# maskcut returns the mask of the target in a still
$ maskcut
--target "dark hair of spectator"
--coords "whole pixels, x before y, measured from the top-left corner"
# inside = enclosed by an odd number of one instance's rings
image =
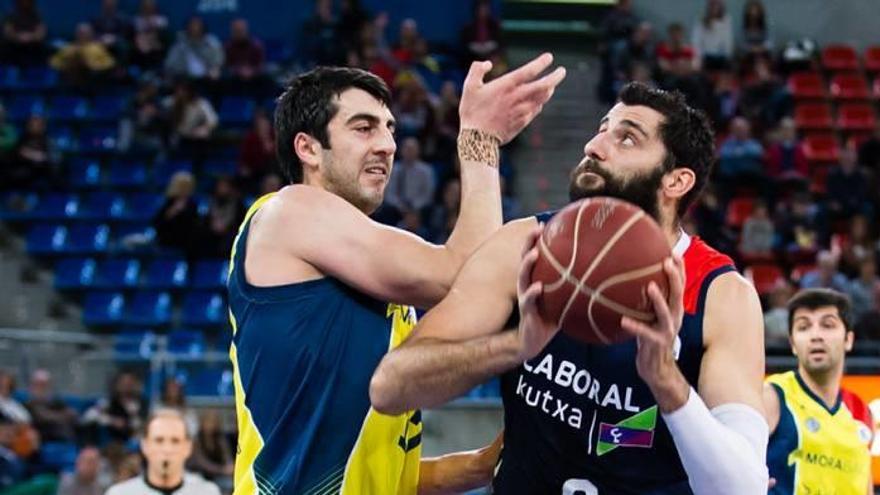
[[[756,29],[763,32],[766,28],[766,21],[765,8],[760,0],[750,0],[744,5],[743,22],[743,27],[746,29]]]
[[[331,149],[327,126],[339,109],[333,100],[345,91],[352,88],[361,89],[390,107],[391,94],[387,86],[378,76],[360,69],[337,67],[319,67],[294,78],[279,98],[275,116],[275,127],[277,136],[276,151],[281,170],[289,183],[301,183],[303,179],[303,166],[293,147],[295,136],[301,132],[307,134],[319,141],[324,149]]]
[[[822,307],[833,306],[837,308],[838,314],[847,332],[852,331],[852,318],[851,303],[849,297],[844,294],[830,289],[820,288],[803,290],[794,295],[787,303],[789,322],[789,335],[791,335],[794,325],[794,314],[797,309],[805,309],[814,310]]]
[[[725,14],[725,8],[723,0],[708,0],[702,21],[704,26],[708,29],[711,25],[712,21],[724,18]]]
[[[663,115],[664,119],[659,128],[659,133],[667,153],[663,165],[667,172],[679,167],[690,168],[695,173],[695,183],[692,189],[683,196],[677,207],[678,216],[683,216],[705,187],[710,176],[715,155],[714,149],[715,141],[711,123],[705,113],[689,106],[680,92],[676,91],[671,92],[652,88],[640,83],[633,82],[623,86],[619,96],[619,101],[627,105],[637,105],[649,107]]]

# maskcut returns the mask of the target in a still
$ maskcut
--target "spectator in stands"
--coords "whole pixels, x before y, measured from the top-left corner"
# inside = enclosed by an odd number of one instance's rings
[[[772,255],[775,238],[775,228],[769,214],[767,204],[762,201],[756,201],[752,213],[745,221],[743,225],[740,246],[740,252],[745,258],[768,257]]]
[[[613,57],[615,51],[626,49],[625,46],[641,20],[633,13],[631,0],[618,0],[614,8],[606,16],[603,20],[600,28],[603,44]]]
[[[132,27],[130,19],[118,11],[117,0],[102,0],[100,14],[91,21],[91,25],[99,41],[118,58],[122,60],[127,60],[127,53],[129,49],[129,44],[132,37]]]
[[[651,68],[647,63],[637,62],[631,65],[629,69],[630,73],[629,79],[633,82],[638,82],[652,88],[657,88],[659,87],[658,83],[654,80]]]
[[[217,410],[210,409],[203,412],[199,417],[201,426],[197,434],[194,438],[192,456],[187,464],[188,468],[195,472],[202,474],[207,479],[216,481],[222,485],[228,484],[233,473],[234,459],[228,440],[224,432],[220,414]]]
[[[723,252],[734,252],[736,246],[726,226],[726,212],[719,198],[718,191],[710,184],[705,190],[690,214],[697,228],[696,230],[705,241]]]
[[[698,59],[702,61],[702,66],[708,70],[726,69],[730,66],[734,52],[734,46],[732,25],[730,17],[726,13],[723,0],[707,0],[706,6],[703,17],[694,27],[692,37],[692,45],[696,52]]]
[[[47,126],[45,118],[40,115],[31,115],[26,122],[24,132],[20,137],[12,153],[12,161],[9,166],[9,173],[7,177],[7,184],[13,188],[30,189],[42,184],[55,185],[58,181],[58,172],[57,168],[60,158],[47,135]]]
[[[401,146],[400,159],[394,164],[385,193],[385,202],[405,216],[406,212],[419,211],[431,203],[434,197],[436,185],[432,167],[421,160],[420,146],[418,140],[413,137],[404,138]]]
[[[446,163],[451,162],[455,156],[457,139],[460,124],[458,111],[459,99],[458,91],[456,85],[453,81],[445,81],[441,88],[439,102],[436,109],[437,131],[437,145],[436,156],[437,160]],[[441,180],[446,179],[443,177],[437,177]]]
[[[264,110],[258,110],[254,115],[252,127],[242,140],[240,148],[237,172],[237,179],[246,193],[255,194],[264,176],[275,167],[275,133],[268,115]]]
[[[859,162],[870,169],[876,175],[880,170],[880,120],[878,120],[872,134],[867,140],[863,142],[859,148]]]
[[[30,423],[32,419],[30,414],[26,408],[17,400],[13,396],[16,386],[14,376],[9,372],[5,370],[0,370],[0,415],[15,423]]]
[[[85,424],[97,430],[97,434],[99,438],[106,434],[110,441],[117,442],[124,444],[133,439],[142,426],[147,412],[147,405],[143,395],[143,385],[136,375],[127,371],[122,371],[115,376],[112,382],[108,397],[100,399],[96,404],[85,413],[83,420]]]
[[[186,404],[186,398],[183,385],[178,379],[172,377],[165,380],[159,403],[153,410],[162,409],[175,409],[180,412],[186,424],[187,431],[192,438],[199,430],[199,418],[196,412]]]
[[[718,72],[717,79],[713,92],[712,101],[708,109],[708,112],[712,119],[715,126],[716,130],[721,130],[728,129],[731,121],[737,116],[740,94],[739,83],[733,71],[727,70]]]
[[[418,25],[414,18],[406,18],[401,21],[397,43],[393,46],[392,54],[399,64],[404,65],[411,63],[413,59],[413,54],[416,44],[421,37],[418,29]]]
[[[458,178],[453,178],[445,183],[442,194],[441,202],[430,207],[430,212],[428,216],[428,227],[430,234],[430,240],[435,243],[445,243],[452,231],[458,218],[460,205],[460,182]]]
[[[392,104],[392,111],[396,118],[396,130],[398,138],[417,137],[422,147],[435,135],[435,119],[433,107],[428,99],[427,91],[418,79],[414,77],[407,77],[398,86],[398,96]]]
[[[792,118],[786,117],[781,120],[775,132],[769,133],[771,142],[767,149],[765,158],[767,174],[774,179],[786,181],[787,180],[805,181],[809,174],[809,166],[797,135],[795,123]]]
[[[192,453],[192,439],[188,435],[184,421],[180,413],[172,409],[162,409],[153,413],[147,421],[141,440],[141,450],[146,461],[145,475],[111,486],[106,495],[142,495],[146,493],[172,493],[210,495],[221,495],[216,485],[184,470],[185,463]]]
[[[836,249],[840,251],[841,257],[841,263],[840,268],[843,273],[851,278],[859,276],[861,263],[866,259],[873,258],[876,254],[877,241],[875,237],[872,233],[870,223],[868,217],[859,213],[849,220],[849,228],[848,235],[840,236],[841,242],[836,246],[832,246],[832,250]]]
[[[338,36],[344,44],[347,50],[357,50],[360,34],[365,25],[370,22],[369,16],[366,11],[362,6],[360,0],[342,0],[340,7],[340,16],[338,26]]]
[[[172,146],[183,154],[199,158],[207,151],[206,146],[219,122],[218,116],[210,101],[198,94],[192,83],[184,79],[175,84],[174,94],[166,99],[164,107],[168,113],[171,131],[170,142]]]
[[[787,303],[793,294],[793,290],[791,284],[786,280],[780,280],[780,282],[774,287],[769,296],[769,308],[764,314],[765,336],[765,343],[769,346],[787,347],[788,341],[788,314]]]
[[[754,65],[755,76],[743,89],[740,100],[740,111],[745,117],[759,126],[759,134],[762,129],[769,128],[775,125],[788,110],[789,104],[789,96],[785,86],[781,80],[774,75],[770,63],[763,59],[757,59]]]
[[[96,447],[86,446],[80,450],[76,460],[74,472],[66,472],[62,474],[57,494],[62,495],[103,495],[110,484],[108,477],[103,475],[101,468],[102,461],[100,452]]]
[[[107,76],[109,71],[115,66],[116,61],[105,45],[95,39],[93,29],[88,23],[77,24],[75,40],[65,45],[50,58],[50,65],[61,73],[64,78],[72,85],[85,88]]]
[[[192,234],[198,231],[199,221],[198,206],[193,196],[195,189],[195,178],[190,172],[180,171],[172,176],[166,190],[166,199],[160,210],[153,219],[152,224],[156,232],[156,240],[160,246],[181,250],[188,257],[194,257],[194,250],[197,246],[196,236]]]
[[[47,29],[36,7],[36,0],[15,0],[14,8],[4,21],[3,27],[5,56],[5,60],[9,63],[20,66],[31,65],[40,65],[45,63],[47,51],[46,44]]]
[[[338,28],[338,23],[333,14],[332,0],[315,0],[315,15],[305,23],[301,32],[303,37],[302,45],[307,58],[307,63],[312,63],[316,65],[339,65],[344,61],[343,45]]]
[[[874,313],[879,309],[878,302],[880,299],[880,278],[877,273],[877,266],[873,256],[864,258],[860,263],[858,276],[852,280],[849,284],[847,293],[851,299],[854,321],[858,321],[868,314]]]
[[[28,400],[25,405],[32,417],[34,426],[44,441],[51,441],[72,442],[76,440],[76,427],[78,420],[78,414],[76,410],[69,406],[59,397],[55,393],[52,386],[50,373],[44,369],[37,369],[31,375]]]
[[[473,20],[463,28],[461,35],[462,43],[467,49],[467,63],[478,60],[488,60],[502,51],[502,43],[500,23],[492,14],[491,0],[475,0],[473,4]]]
[[[761,0],[750,0],[745,3],[743,10],[743,23],[742,27],[743,51],[746,57],[746,61],[752,60],[756,57],[764,57],[768,56],[772,46],[767,24],[765,8]]]
[[[168,18],[159,11],[156,0],[142,0],[138,13],[134,18],[134,41],[131,56],[132,63],[144,69],[153,69],[161,66],[165,58],[169,43]]]
[[[4,491],[19,484],[26,477],[26,467],[23,461],[12,449],[16,434],[16,423],[0,411],[0,491]]]
[[[819,288],[826,288],[835,290],[844,293],[848,293],[849,289],[849,281],[844,274],[838,271],[839,260],[838,255],[826,250],[822,250],[817,256],[817,267],[803,275],[800,283],[802,289]]]
[[[159,98],[159,81],[154,77],[143,76],[140,81],[136,92],[126,112],[125,116],[121,119],[118,146],[123,153],[129,151],[137,153],[143,153],[154,156],[164,149],[168,123],[161,109]]]
[[[624,50],[620,51],[616,59],[612,60],[612,67],[614,68],[617,79],[616,86],[618,88],[625,84],[631,76],[634,65],[639,64],[647,65],[653,69],[656,58],[656,49],[653,37],[653,28],[649,22],[640,22],[632,34]]]
[[[782,244],[788,253],[815,253],[826,236],[824,225],[818,213],[818,207],[811,200],[808,194],[800,193],[795,195],[791,200],[783,203],[776,209],[780,216],[776,223],[782,239]]]
[[[668,38],[657,45],[656,52],[657,63],[661,72],[668,73],[672,71],[675,63],[682,59],[692,64],[694,63],[695,55],[693,47],[686,43],[684,26],[678,22],[669,24],[667,31]]]
[[[828,175],[826,187],[827,195],[827,206],[831,220],[850,218],[859,213],[865,213],[868,196],[868,177],[859,166],[856,150],[851,146],[843,146],[840,151],[840,165],[832,168]]]
[[[204,234],[201,243],[202,253],[204,257],[229,258],[233,242],[239,226],[243,220],[246,212],[242,201],[240,192],[233,179],[226,177],[220,177],[216,182],[209,206],[208,212],[205,219]]]
[[[262,43],[255,37],[250,34],[248,23],[245,19],[239,18],[232,21],[230,25],[230,37],[225,46],[225,58],[227,71],[236,79],[243,81],[250,81],[262,75],[264,69],[265,53]]]
[[[273,172],[266,175],[261,182],[259,191],[258,196],[262,196],[270,193],[279,191],[284,185],[283,179],[278,174]]]
[[[714,103],[714,99],[712,83],[704,73],[695,69],[692,63],[684,59],[679,59],[672,64],[672,68],[663,82],[663,88],[669,90],[675,90],[679,91],[683,94],[690,105],[711,114]]]
[[[183,77],[195,79],[216,79],[220,77],[224,59],[224,54],[222,45],[214,35],[206,32],[204,21],[198,16],[189,19],[185,32],[179,33],[177,41],[171,48],[165,62],[166,74],[172,77]]]
[[[11,123],[7,121],[7,116],[5,107],[0,102],[0,169],[5,169],[10,154],[14,148],[18,139],[18,132],[15,126]],[[0,170],[0,178],[3,178],[3,172]]]
[[[763,158],[764,152],[761,143],[752,137],[750,124],[745,118],[737,117],[731,123],[731,135],[723,141],[719,151],[719,161],[718,176],[730,185],[747,184],[752,184],[756,179],[760,179],[764,175]]]
[[[122,457],[115,469],[113,479],[113,483],[119,483],[141,475],[143,470],[142,466],[143,462],[141,454],[133,452],[124,452]]]

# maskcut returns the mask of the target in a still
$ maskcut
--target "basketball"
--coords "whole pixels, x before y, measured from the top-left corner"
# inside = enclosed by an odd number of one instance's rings
[[[532,281],[543,282],[543,293],[538,303],[545,316],[555,320],[563,332],[586,343],[595,344],[612,344],[626,341],[631,336],[620,327],[621,316],[626,316],[645,321],[653,321],[654,315],[647,289],[650,281],[654,281],[664,294],[668,294],[668,281],[663,269],[663,260],[671,255],[669,244],[658,224],[641,209],[627,202],[607,197],[599,197],[578,201],[562,209],[546,225],[538,241],[539,255],[532,273]]]

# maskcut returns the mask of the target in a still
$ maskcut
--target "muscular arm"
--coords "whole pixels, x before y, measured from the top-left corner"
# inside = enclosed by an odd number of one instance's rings
[[[771,384],[765,383],[762,390],[765,415],[768,423],[770,435],[772,435],[779,423],[781,411],[781,406],[778,394]]]
[[[461,493],[487,485],[491,482],[494,470],[498,460],[503,442],[503,432],[500,432],[492,444],[476,450],[453,453],[438,457],[422,459],[420,465],[418,495],[439,495],[453,493]]]
[[[482,246],[466,264],[446,298],[420,321],[407,341],[384,357],[371,380],[370,395],[373,406],[379,413],[394,414],[420,407],[430,407],[443,404],[489,378],[519,364],[516,332],[502,332],[516,304],[516,278],[520,260],[520,253],[529,233],[536,224],[535,219],[525,219],[508,224]]]

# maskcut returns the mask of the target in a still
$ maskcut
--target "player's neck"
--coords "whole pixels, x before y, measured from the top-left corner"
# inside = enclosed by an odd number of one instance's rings
[[[840,389],[840,385],[842,374],[842,367],[824,372],[809,372],[799,365],[799,373],[802,379],[812,393],[818,397],[830,408],[836,404]]]
[[[664,222],[662,229],[664,234],[668,241],[671,248],[674,248],[681,238],[683,234],[683,230],[681,228],[679,223],[677,222],[668,223]]]

